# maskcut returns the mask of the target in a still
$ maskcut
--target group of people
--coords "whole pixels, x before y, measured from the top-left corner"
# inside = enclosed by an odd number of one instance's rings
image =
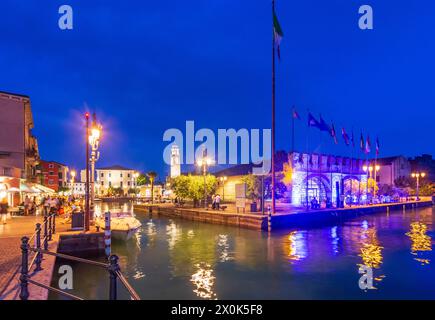
[[[219,210],[220,208],[220,206],[221,198],[219,194],[217,194],[212,196],[212,209],[215,210]]]

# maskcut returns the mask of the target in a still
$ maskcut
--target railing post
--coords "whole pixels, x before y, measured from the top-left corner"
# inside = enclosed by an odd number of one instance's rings
[[[20,294],[19,296],[21,300],[28,300],[29,294],[28,287],[28,283],[27,279],[28,275],[28,244],[29,238],[25,236],[21,238],[22,244],[21,242],[22,259],[21,268],[20,283],[21,291],[20,289]]]
[[[48,218],[46,214],[44,217],[44,250],[48,250]]]
[[[36,254],[37,254],[36,261],[35,260],[36,266],[35,271],[39,271],[42,270],[41,264],[42,260],[42,253],[38,250],[41,250],[41,224],[37,222],[36,227],[35,246],[38,251]]]
[[[48,217],[48,241],[51,241],[52,239],[52,214],[50,213]]]
[[[119,271],[118,259],[119,259],[117,255],[111,255],[109,258],[109,263],[110,263],[109,267],[110,279],[110,285],[109,300],[117,300],[117,271]]]
[[[53,216],[52,230],[52,234],[55,234],[56,232],[56,213],[54,213]]]

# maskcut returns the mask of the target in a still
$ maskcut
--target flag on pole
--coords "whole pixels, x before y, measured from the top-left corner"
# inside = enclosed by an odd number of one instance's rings
[[[378,136],[376,139],[376,156],[380,155],[379,154],[379,150],[380,146]]]
[[[361,134],[360,139],[360,147],[361,151],[365,152],[365,144],[362,132]]]
[[[342,136],[345,142],[345,144],[349,146],[350,142],[349,141],[349,137],[343,126],[342,129]]]
[[[309,159],[309,163],[312,167],[313,165],[313,156],[311,153]]]
[[[296,119],[301,120],[301,118],[299,114],[296,110],[297,109],[293,108],[292,115],[293,118]]]
[[[331,128],[329,126],[324,120],[320,114],[319,120],[320,119],[319,121],[320,125],[319,129],[322,131],[325,131],[331,133]]]
[[[310,126],[320,128],[320,124],[318,120],[309,112],[308,117],[308,126]]]
[[[275,13],[275,11],[273,11],[273,24],[274,40],[275,46],[277,50],[277,54],[279,61],[280,59],[280,44],[283,37],[283,33],[277,17]]]
[[[334,140],[334,143],[337,144],[338,144],[336,133],[335,128],[333,123],[331,124],[331,128],[330,132],[331,136]]]
[[[368,154],[371,152],[371,145],[369,136],[367,135],[365,150],[365,153]]]

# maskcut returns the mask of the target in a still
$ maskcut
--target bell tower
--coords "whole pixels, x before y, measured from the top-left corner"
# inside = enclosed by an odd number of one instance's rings
[[[178,146],[174,144],[171,149],[171,157],[170,176],[172,178],[174,178],[180,175],[181,174],[180,157],[180,153],[179,148]]]

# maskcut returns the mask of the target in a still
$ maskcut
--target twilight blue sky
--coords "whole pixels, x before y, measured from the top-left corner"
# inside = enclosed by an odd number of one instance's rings
[[[66,0],[2,0],[0,4],[0,27],[2,39],[0,47],[0,90],[26,94],[31,97],[37,135],[42,158],[66,163],[78,169],[83,166],[83,136],[81,116],[86,108],[97,113],[104,126],[100,165],[120,164],[142,170],[155,170],[162,174],[168,171],[162,160],[162,152],[167,143],[162,141],[163,132],[169,128],[184,128],[186,120],[195,120],[196,128],[270,128],[271,13],[269,0],[168,0],[164,1]],[[320,112],[327,122],[334,121],[337,133],[343,125],[349,132],[353,126],[357,139],[361,130],[374,140],[377,134],[381,142],[381,156],[400,154],[411,156],[423,153],[434,153],[435,58],[435,2],[426,0],[404,1],[305,0],[301,1],[277,0],[277,12],[284,34],[281,49],[281,62],[277,64],[277,148],[290,149],[290,107],[295,104],[304,120],[296,126],[296,149],[306,149],[306,111],[308,107],[316,117]],[[333,145],[329,137],[312,129],[310,136],[310,150],[351,155],[348,147]],[[70,4],[74,10],[74,31],[62,31],[57,27],[58,9],[61,4]],[[363,31],[358,28],[358,7],[364,4],[372,5],[374,12],[374,30]]]

